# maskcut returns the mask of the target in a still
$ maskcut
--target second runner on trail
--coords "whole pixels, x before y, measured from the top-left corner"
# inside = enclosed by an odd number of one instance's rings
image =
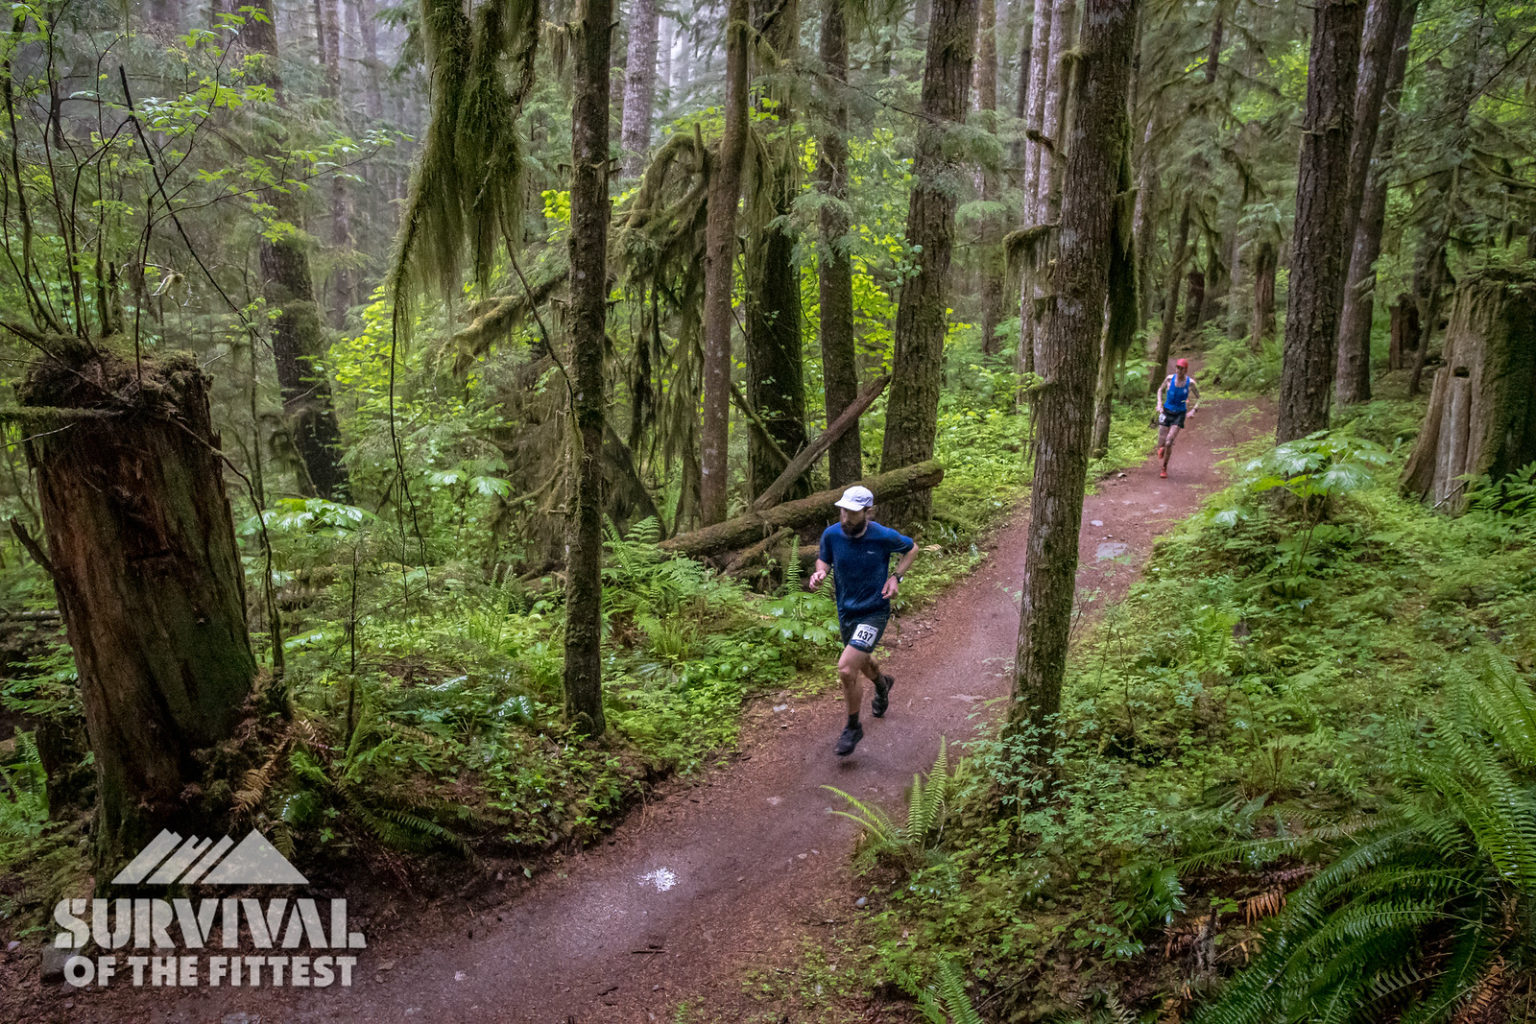
[[[821,536],[816,569],[807,582],[813,592],[834,568],[835,599],[844,648],[837,665],[848,712],[847,724],[834,748],[837,756],[848,756],[863,737],[860,719],[865,677],[873,683],[875,692],[871,707],[874,717],[883,717],[889,705],[889,693],[894,680],[882,671],[872,656],[890,617],[890,599],[898,593],[900,583],[918,552],[914,540],[872,520],[874,496],[866,487],[853,486],[834,504],[840,509],[840,522],[829,526]],[[890,555],[902,554],[893,574],[889,569]]]

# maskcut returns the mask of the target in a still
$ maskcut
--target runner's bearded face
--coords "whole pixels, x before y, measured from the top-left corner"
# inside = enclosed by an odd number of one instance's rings
[[[850,537],[857,537],[865,530],[871,511],[870,509],[851,510],[844,508],[839,508],[840,521],[844,534]]]

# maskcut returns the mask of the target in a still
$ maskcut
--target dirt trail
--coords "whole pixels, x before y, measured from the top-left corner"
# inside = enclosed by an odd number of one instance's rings
[[[741,978],[752,967],[790,963],[801,936],[822,938],[858,913],[848,864],[856,827],[827,811],[842,802],[820,787],[829,784],[895,808],[914,773],[931,767],[941,735],[957,741],[973,736],[985,700],[1005,694],[1018,625],[1017,603],[1027,521],[1018,515],[994,534],[989,562],[921,613],[900,618],[887,632],[887,668],[897,680],[889,714],[879,721],[865,714],[865,738],[851,758],[837,759],[831,751],[843,721],[839,695],[807,700],[783,698],[753,715],[737,763],[700,780],[669,784],[604,843],[581,855],[499,908],[412,935],[408,926],[364,954],[353,988],[318,990],[196,990],[171,1001],[169,992],[139,993],[140,1019],[172,1021],[503,1021],[529,1024],[668,1021],[679,998],[700,996],[708,1010],[727,1018],[762,1009],[744,997]],[[1152,541],[1222,483],[1215,466],[1221,451],[1263,429],[1243,402],[1208,402],[1183,439],[1166,481],[1151,460],[1106,481],[1085,501],[1079,592],[1100,591],[1098,605],[1122,597],[1150,550]],[[60,992],[53,1008],[72,998],[71,1020],[111,1013],[112,993]]]

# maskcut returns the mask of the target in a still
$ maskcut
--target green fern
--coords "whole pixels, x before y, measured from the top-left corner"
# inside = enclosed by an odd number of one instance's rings
[[[1420,1024],[1452,1020],[1465,1003],[1487,989],[1506,952],[1527,949],[1536,938],[1536,717],[1536,692],[1504,659],[1488,653],[1478,676],[1452,679],[1433,731],[1401,730],[1393,764],[1403,789],[1402,802],[1382,816],[1385,820],[1360,834],[1352,847],[1298,890],[1268,931],[1262,953],[1197,1020],[1202,1024],[1266,1024],[1271,1021],[1337,1021],[1344,1024],[1393,1018]]]
[[[836,810],[831,812],[857,823],[869,839],[862,853],[871,859],[913,857],[937,842],[942,832],[952,779],[948,770],[947,741],[941,737],[940,751],[925,783],[920,774],[914,775],[905,824],[899,825],[884,811],[834,786],[826,785],[821,787],[840,796],[850,805],[852,811]]]

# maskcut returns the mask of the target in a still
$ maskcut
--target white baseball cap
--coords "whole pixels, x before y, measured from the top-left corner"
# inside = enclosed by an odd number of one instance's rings
[[[845,490],[842,498],[835,503],[836,507],[857,511],[870,509],[874,502],[874,495],[869,489],[856,485]]]

